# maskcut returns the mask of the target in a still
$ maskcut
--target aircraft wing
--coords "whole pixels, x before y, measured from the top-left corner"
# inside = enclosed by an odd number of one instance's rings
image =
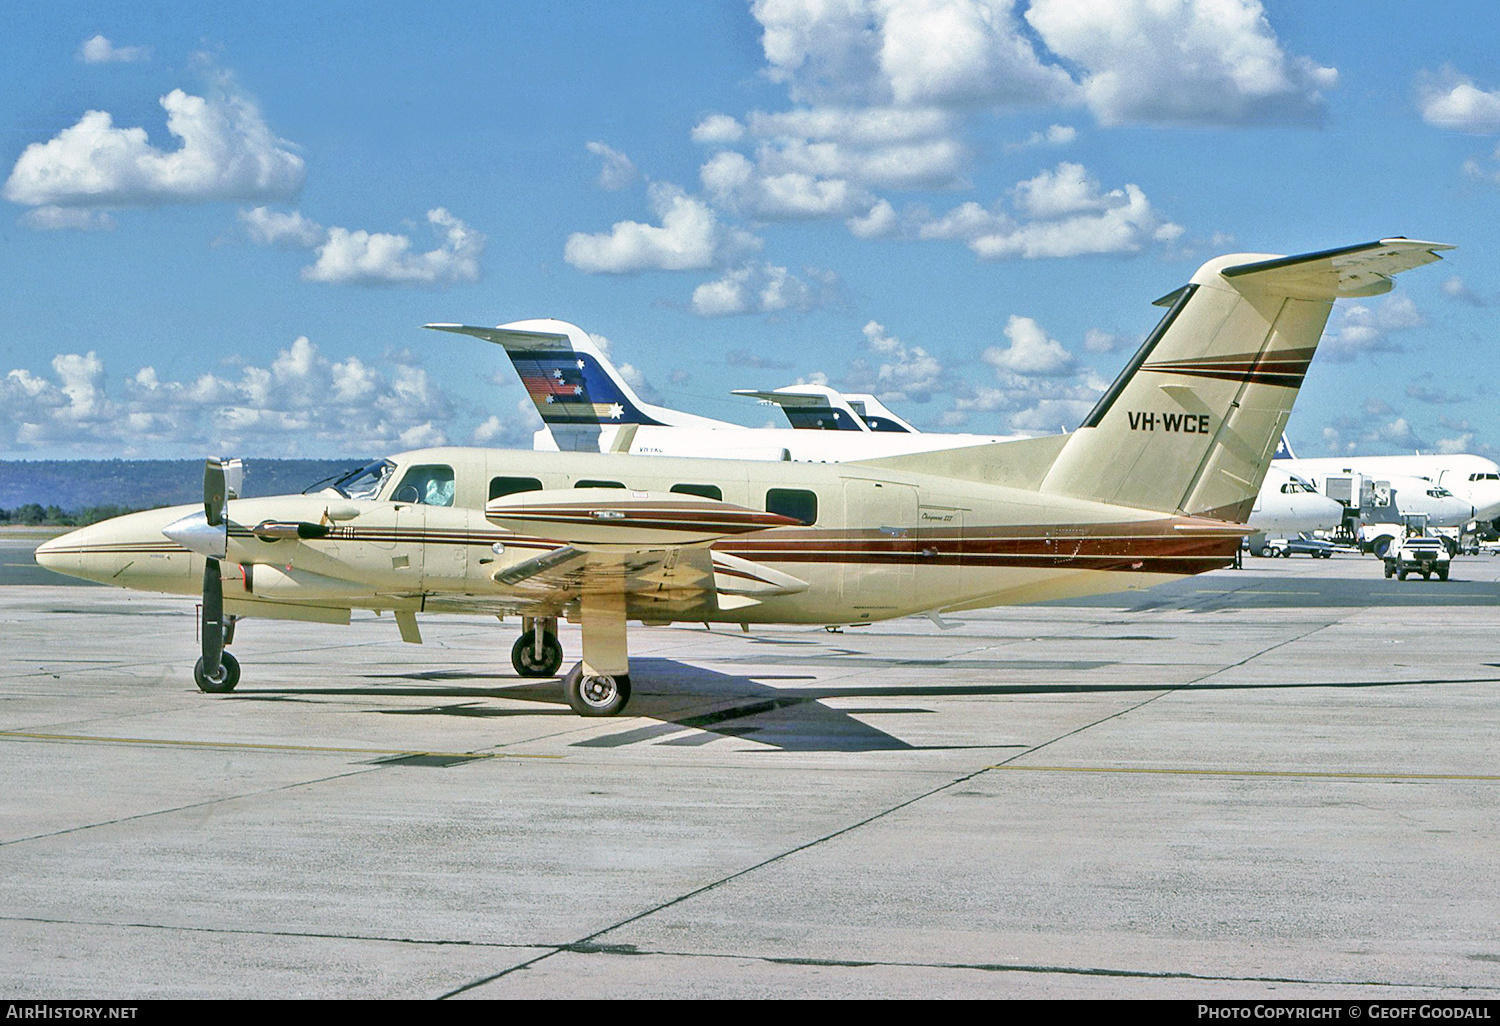
[[[578,489],[514,494],[490,501],[485,515],[494,524],[518,532],[530,547],[538,536],[557,542],[554,548],[497,570],[492,579],[537,604],[558,608],[586,594],[623,594],[632,617],[647,619],[690,618],[707,610],[722,612],[756,604],[768,597],[805,591],[808,583],[785,573],[740,557],[712,552],[708,546],[716,539],[800,524],[791,518],[696,496],[664,495],[620,489]]]
[[[1400,238],[1390,238],[1336,249],[1251,262],[1223,268],[1219,273],[1237,285],[1241,283],[1295,298],[1318,299],[1364,297],[1382,294],[1393,288],[1392,275],[1441,259],[1438,252],[1455,248],[1451,245]]]

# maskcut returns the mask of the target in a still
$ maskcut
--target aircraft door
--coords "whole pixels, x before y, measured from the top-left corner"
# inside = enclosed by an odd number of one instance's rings
[[[850,546],[841,565],[840,593],[843,604],[852,610],[855,618],[894,616],[915,606],[917,561],[922,558],[920,541],[917,537],[917,490],[909,486],[859,479],[844,480],[844,511]]]

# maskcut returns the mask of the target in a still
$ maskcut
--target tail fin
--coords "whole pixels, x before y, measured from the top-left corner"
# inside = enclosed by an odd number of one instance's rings
[[[1157,302],[1169,311],[1079,429],[1069,436],[1041,483],[1040,491],[1148,509],[1242,521],[1248,516],[1336,298],[1373,296],[1391,290],[1393,274],[1440,259],[1437,253],[1452,246],[1398,238],[1290,257],[1237,254],[1204,263],[1187,285]]]
[[[607,440],[601,445],[601,432],[629,425],[720,427],[737,426],[652,405],[640,399],[618,370],[583,330],[565,321],[533,318],[490,328],[441,323],[428,324],[423,327],[474,336],[504,347],[558,448],[568,450],[599,451],[610,447]]]
[[[1296,459],[1295,454],[1285,433],[1283,433],[1272,459]]]
[[[796,384],[769,391],[736,388],[731,393],[756,398],[763,403],[779,405],[793,429],[846,430],[866,432],[919,433],[915,427],[893,413],[873,395],[862,393],[842,393],[825,385]]]
[[[862,419],[842,394],[825,385],[798,384],[767,391],[748,389],[733,389],[731,394],[757,398],[761,403],[779,406],[793,429],[834,430],[865,432],[870,430]]]

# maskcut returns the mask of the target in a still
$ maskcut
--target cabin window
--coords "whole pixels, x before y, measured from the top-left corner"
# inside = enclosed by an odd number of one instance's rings
[[[817,495],[810,490],[774,488],[766,492],[766,511],[795,519],[806,525],[811,525],[817,520]]]
[[[393,493],[393,500],[402,503],[412,503],[436,506],[452,506],[454,499],[454,470],[448,465],[419,465],[409,469]]]
[[[493,499],[518,493],[543,490],[542,484],[538,479],[526,477],[502,477],[493,477],[489,485],[488,498]]]
[[[625,485],[616,481],[583,479],[576,482],[573,488],[604,488],[625,489]]]
[[[692,495],[710,499],[722,501],[722,491],[719,486],[710,484],[698,484],[687,483],[674,485],[669,489],[673,493]]]

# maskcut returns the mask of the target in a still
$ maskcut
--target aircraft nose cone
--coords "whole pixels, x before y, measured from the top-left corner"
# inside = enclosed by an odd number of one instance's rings
[[[227,544],[227,524],[216,527],[208,524],[205,514],[200,511],[181,518],[162,528],[161,534],[190,551],[214,558],[225,559]]]
[[[59,572],[66,572],[70,562],[76,567],[77,559],[76,550],[69,554],[70,540],[76,532],[69,533],[47,541],[38,546],[34,553],[35,561],[42,567]]]

